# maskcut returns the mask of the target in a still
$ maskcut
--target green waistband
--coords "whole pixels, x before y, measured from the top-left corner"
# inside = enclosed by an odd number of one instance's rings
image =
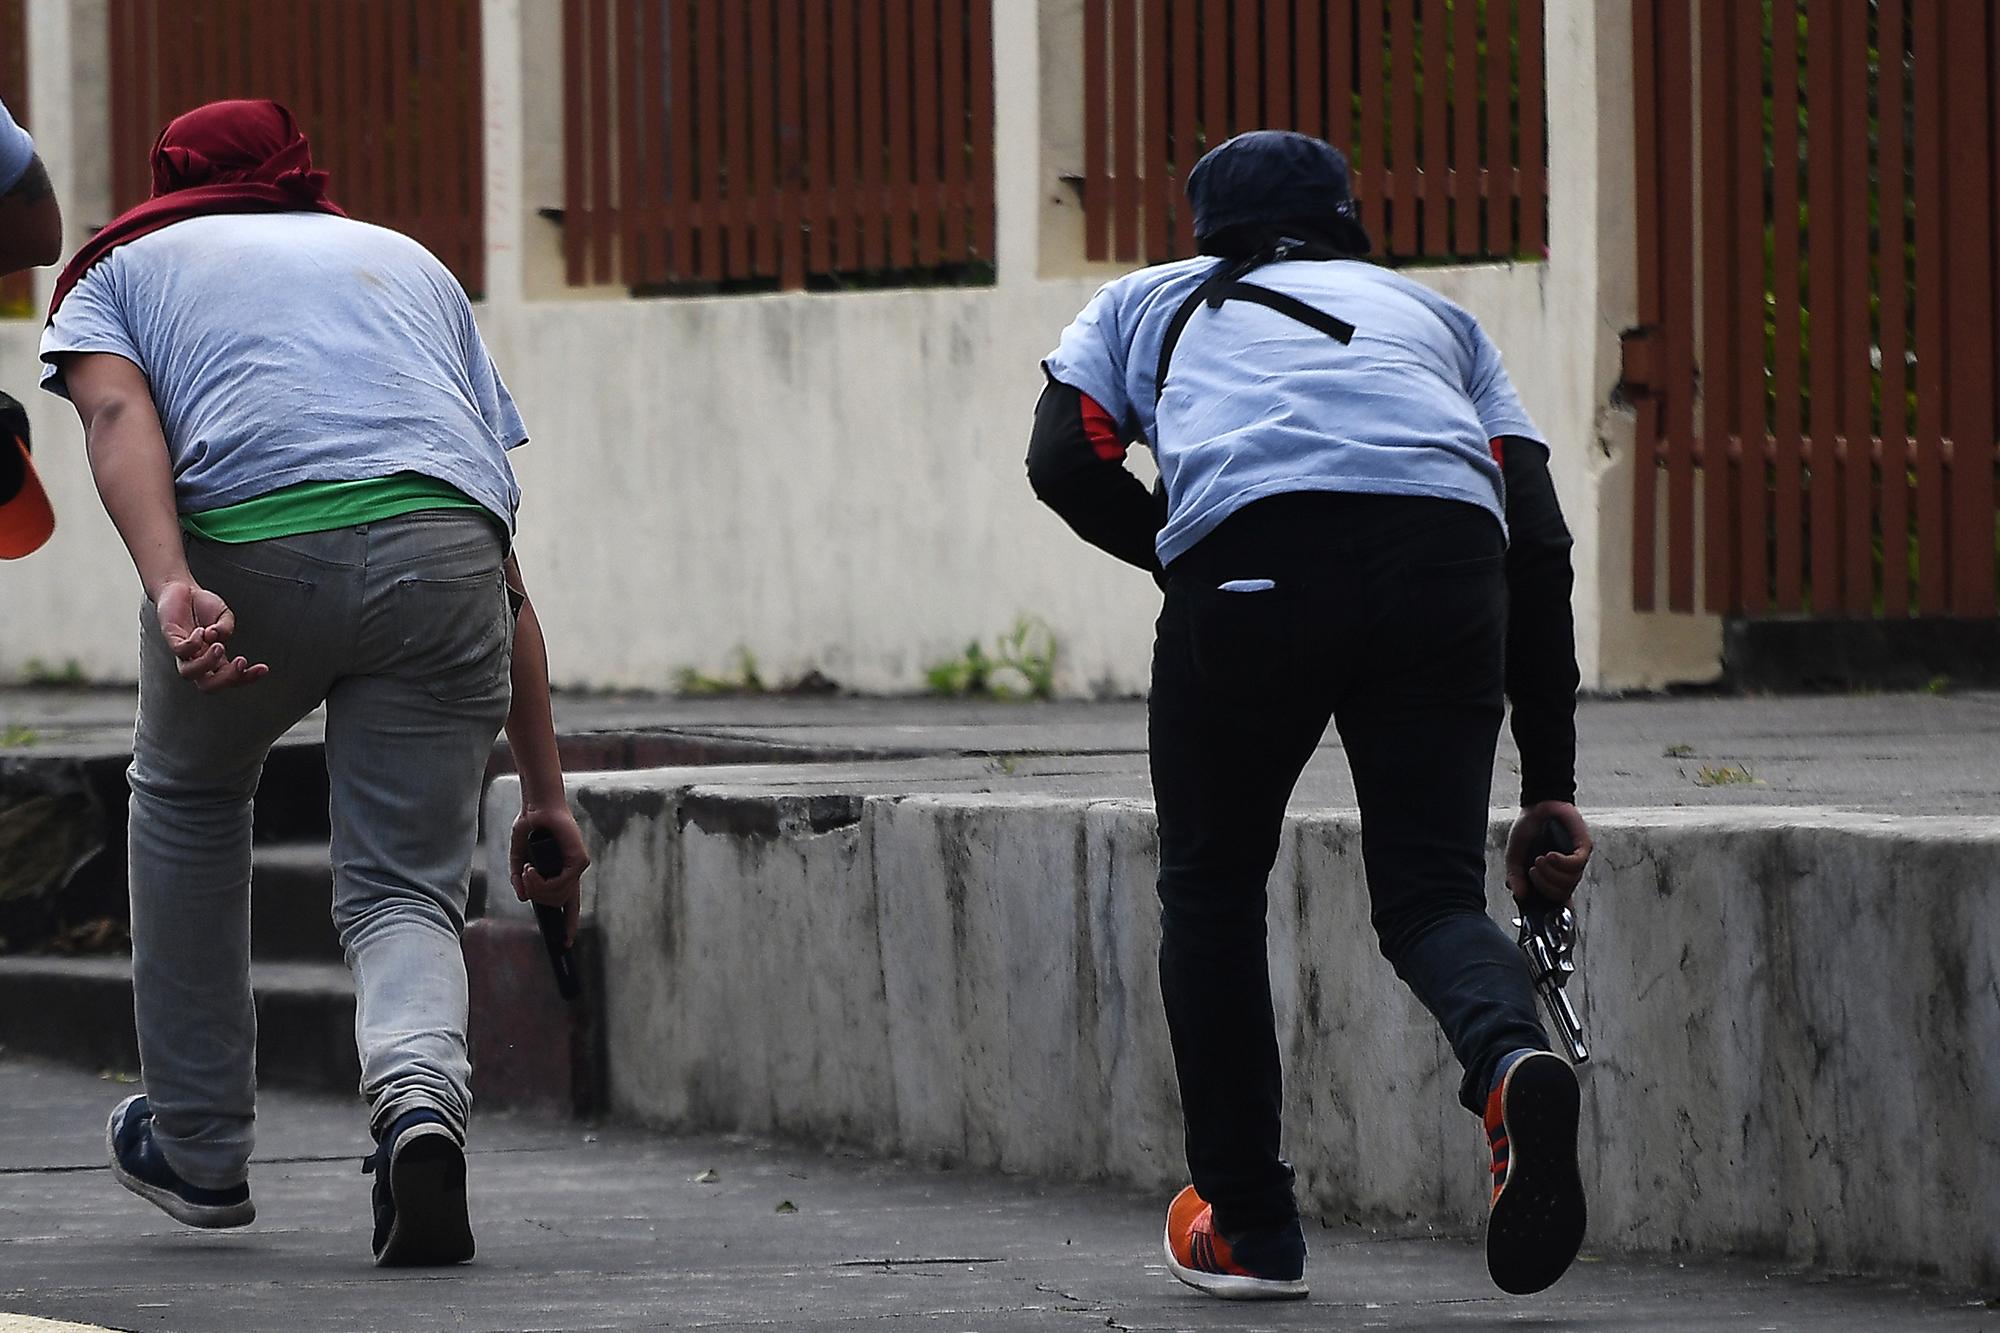
[[[483,511],[483,507],[446,482],[414,473],[398,473],[387,477],[348,481],[301,482],[240,503],[180,517],[181,527],[216,542],[243,543],[366,524],[425,509],[474,509]]]

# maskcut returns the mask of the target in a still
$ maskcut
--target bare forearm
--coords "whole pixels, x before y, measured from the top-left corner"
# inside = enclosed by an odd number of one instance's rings
[[[521,782],[524,807],[551,808],[567,804],[552,715],[545,643],[532,602],[524,600],[516,623],[512,659],[512,700],[504,728]],[[510,559],[508,575],[518,589],[518,574]]]
[[[170,465],[156,422],[146,414],[127,411],[102,412],[91,422],[85,437],[94,481],[105,508],[125,544],[148,596],[154,598],[165,583],[190,579],[175,503]]]

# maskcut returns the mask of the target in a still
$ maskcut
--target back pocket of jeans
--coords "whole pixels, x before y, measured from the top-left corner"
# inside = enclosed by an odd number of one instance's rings
[[[438,701],[450,703],[487,700],[504,695],[511,667],[512,619],[508,612],[502,573],[496,568],[469,575],[443,579],[407,578],[396,584],[396,601],[402,648],[396,674],[415,681]]]
[[[1295,589],[1285,584],[1264,587],[1198,588],[1189,593],[1190,652],[1196,677],[1205,689],[1251,706],[1267,702],[1290,685],[1297,673],[1300,603]]]

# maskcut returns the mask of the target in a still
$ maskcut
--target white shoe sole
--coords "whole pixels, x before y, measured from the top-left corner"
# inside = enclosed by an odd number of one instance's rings
[[[1163,1243],[1169,1271],[1182,1283],[1215,1297],[1232,1300],[1300,1300],[1309,1297],[1309,1286],[1304,1278],[1289,1281],[1212,1273],[1188,1268],[1180,1264],[1174,1255],[1171,1235],[1163,1232]]]
[[[248,1199],[232,1205],[203,1205],[191,1203],[169,1190],[142,1180],[126,1171],[117,1157],[115,1129],[127,1108],[143,1094],[135,1094],[119,1104],[107,1120],[106,1147],[114,1179],[126,1189],[157,1207],[175,1220],[189,1226],[207,1229],[224,1229],[249,1225],[256,1217],[255,1201]]]

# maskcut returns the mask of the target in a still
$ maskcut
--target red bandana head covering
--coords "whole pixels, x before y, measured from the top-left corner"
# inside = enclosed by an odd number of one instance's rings
[[[59,276],[50,307],[50,317],[89,268],[118,246],[187,218],[218,213],[314,211],[347,216],[326,194],[328,172],[313,169],[309,144],[288,108],[268,99],[215,101],[178,116],[165,127],[152,150],[152,197],[109,223],[81,248]]]

